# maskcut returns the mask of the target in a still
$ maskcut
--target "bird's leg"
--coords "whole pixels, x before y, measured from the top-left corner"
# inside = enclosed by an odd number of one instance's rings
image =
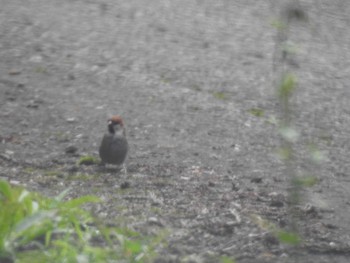
[[[124,172],[125,175],[127,175],[127,168],[125,163],[123,163],[123,168],[122,168]]]

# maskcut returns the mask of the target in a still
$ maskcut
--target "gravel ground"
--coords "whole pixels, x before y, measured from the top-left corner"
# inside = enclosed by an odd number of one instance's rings
[[[278,241],[261,226],[260,218],[282,227],[288,222],[286,198],[289,183],[283,164],[275,153],[280,141],[274,120],[279,117],[279,109],[273,84],[276,74],[273,62],[276,58],[276,30],[272,25],[285,5],[280,2],[244,0],[195,1],[189,0],[128,1],[108,0],[1,0],[0,14],[0,177],[52,197],[68,187],[74,188],[71,197],[94,193],[105,201],[92,209],[111,223],[117,217],[125,219],[129,226],[145,234],[166,230],[168,246],[159,250],[159,262],[217,262],[220,255],[233,256],[238,263],[259,262],[291,262],[297,257],[296,262],[347,262],[350,255],[349,212],[350,167],[348,163],[350,124],[349,96],[350,70],[350,1],[301,0],[302,7],[307,16],[307,22],[293,22],[289,35],[291,47],[296,50],[288,62],[298,79],[298,89],[293,99],[293,117],[301,139],[295,144],[296,156],[294,167],[299,175],[312,174],[318,178],[318,184],[304,191],[304,201],[299,209],[300,229],[304,242],[300,249],[296,251]],[[127,127],[130,151],[128,176],[109,170],[102,170],[97,166],[76,166],[80,156],[89,155],[98,156],[97,150],[106,127],[106,120],[113,114],[122,114]],[[317,165],[311,161],[309,147],[315,144],[328,157]],[[69,153],[68,149],[76,149],[76,153]]]

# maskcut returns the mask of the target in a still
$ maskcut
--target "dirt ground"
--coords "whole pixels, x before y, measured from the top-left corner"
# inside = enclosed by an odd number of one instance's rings
[[[297,254],[297,262],[349,262],[350,250],[349,176],[350,92],[350,2],[342,0],[300,1],[308,19],[307,23],[296,23],[291,30],[291,46],[296,50],[291,64],[298,79],[298,89],[293,99],[293,116],[301,137],[295,147],[297,154],[294,167],[299,175],[316,175],[319,183],[304,191],[304,200],[300,208],[300,229],[304,242],[300,249],[295,251],[271,236],[256,220],[258,216],[282,228],[288,221],[286,200],[289,183],[283,163],[276,153],[280,141],[275,121],[280,114],[274,86],[273,66],[276,30],[271,24],[277,19],[281,5],[273,1],[237,0],[200,1],[188,0],[129,1],[107,0],[1,0],[0,13],[0,178],[50,196],[55,195],[70,187],[72,197],[91,194],[101,197],[102,203],[93,208],[95,213],[111,222],[117,217],[130,227],[146,234],[167,230],[167,246],[159,249],[159,262],[217,262],[220,255],[232,256],[240,263],[257,262],[293,262]],[[97,166],[76,166],[80,156],[91,155],[98,157],[97,149],[106,127],[106,121],[113,113],[122,115],[126,124],[130,149],[127,176],[112,170],[102,170]],[[309,148],[314,144],[328,157],[316,165],[311,160]],[[264,116],[254,116],[255,108]]]

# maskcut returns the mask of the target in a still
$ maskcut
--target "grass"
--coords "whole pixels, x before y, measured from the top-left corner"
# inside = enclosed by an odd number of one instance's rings
[[[48,177],[56,177],[62,175],[62,171],[54,170],[50,170],[40,169],[32,167],[28,167],[24,169],[23,172],[27,174],[41,174]]]
[[[225,256],[221,256],[220,259],[221,260],[218,262],[222,263],[234,263],[237,262],[233,259],[229,257]]]
[[[80,159],[78,161],[78,165],[89,165],[98,164],[99,162],[99,160],[93,156],[91,156],[87,155],[89,156],[84,156],[80,157]]]
[[[263,117],[264,115],[264,110],[259,108],[252,108],[248,110],[249,113],[256,117]]]
[[[223,92],[213,92],[213,96],[217,99],[222,100],[227,100],[229,99],[229,95],[227,93]]]
[[[13,187],[6,182],[0,180],[0,262],[102,262],[152,262],[155,256],[154,248],[162,242],[162,235],[146,237],[126,227],[108,227],[99,220],[91,215],[92,214],[81,207],[86,204],[100,202],[96,196],[86,196],[64,201],[69,189],[54,198],[48,198],[19,187]]]

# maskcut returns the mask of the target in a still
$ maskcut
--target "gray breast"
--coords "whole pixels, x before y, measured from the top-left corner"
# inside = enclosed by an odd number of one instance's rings
[[[123,163],[124,162],[127,155],[128,149],[128,143],[125,137],[111,134],[105,134],[102,140],[101,145],[99,151],[100,156],[103,162],[106,163],[119,165]]]

